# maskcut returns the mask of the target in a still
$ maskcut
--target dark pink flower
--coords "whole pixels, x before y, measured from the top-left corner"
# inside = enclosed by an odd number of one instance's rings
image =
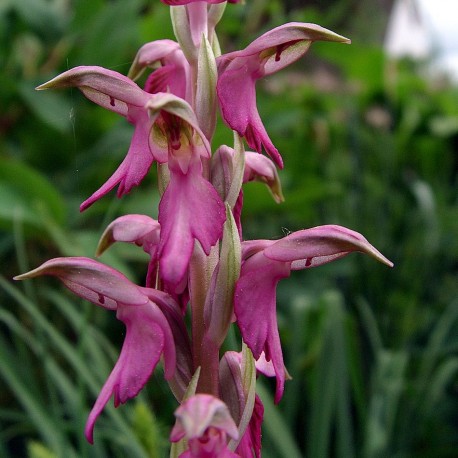
[[[340,226],[326,225],[295,232],[278,241],[261,240],[242,243],[242,257],[243,261],[240,278],[237,282],[234,301],[234,309],[243,339],[251,350],[255,359],[259,359],[263,351],[267,360],[272,362],[277,380],[275,402],[279,402],[282,396],[287,373],[284,364],[276,316],[276,288],[279,281],[289,276],[291,271],[318,266],[332,261],[355,251],[363,252],[388,265],[393,265],[360,234]]]
[[[150,289],[146,290],[133,284],[121,273],[92,259],[68,257],[49,260],[36,269],[15,278],[22,279],[45,275],[56,276],[72,291],[80,297],[106,309],[115,311],[117,318],[126,325],[126,335],[119,358],[104,385],[89,415],[86,425],[85,434],[88,441],[93,444],[93,432],[95,421],[110,398],[114,395],[114,404],[117,406],[136,396],[146,383],[160,359],[163,355],[165,378],[170,379],[174,376],[176,361],[174,337],[168,322],[161,309],[161,305],[165,307],[164,302],[168,303],[171,299],[164,300],[165,293]]]
[[[255,84],[258,79],[276,72],[296,61],[306,53],[313,41],[322,40],[342,42],[349,42],[349,40],[315,24],[297,23],[288,23],[271,30],[254,41],[243,50],[230,53],[223,55],[217,59],[219,76],[217,85],[217,89],[222,115],[227,124],[245,138],[250,147],[260,153],[264,150],[276,163],[279,167],[283,166],[282,158],[270,139],[260,118],[256,104]]]
[[[158,252],[162,278],[175,290],[182,288],[185,275],[195,240],[199,241],[206,254],[221,236],[225,219],[225,207],[217,192],[202,174],[201,157],[209,158],[211,151],[210,144],[201,129],[190,105],[183,99],[171,93],[159,92],[152,95],[144,91],[128,78],[118,73],[99,67],[78,67],[61,74],[38,89],[76,86],[91,100],[108,109],[124,116],[135,125],[134,135],[127,156],[112,177],[97,191],[80,206],[83,210],[107,193],[119,183],[118,196],[127,192],[144,178],[154,160],[163,163],[167,162],[170,170],[170,181],[161,200],[158,219],[161,226],[161,233]],[[154,49],[158,52],[155,56],[145,50],[146,56],[141,54],[138,60],[144,63],[151,59],[177,52],[176,45],[168,41]]]
[[[184,101],[170,94],[154,94],[147,107],[152,117],[160,116],[161,120],[155,124],[159,129],[154,133],[158,138],[157,143],[168,149],[168,166],[170,173],[170,180],[160,202],[158,220],[161,226],[161,235],[158,249],[161,277],[171,285],[181,284],[186,272],[196,239],[207,255],[222,235],[223,225],[226,218],[225,206],[217,192],[210,182],[204,178],[202,168],[202,157],[209,158],[210,148],[208,141],[200,128],[191,107]],[[167,142],[161,144],[160,137],[167,137]]]
[[[161,276],[172,284],[178,284],[182,279],[187,269],[194,245],[194,241],[198,240],[207,256],[212,248],[221,236],[224,222],[226,218],[225,207],[214,187],[202,175],[202,165],[199,159],[194,157],[185,174],[177,165],[170,167],[171,178],[159,206],[159,221],[161,225],[161,239],[159,250]]]

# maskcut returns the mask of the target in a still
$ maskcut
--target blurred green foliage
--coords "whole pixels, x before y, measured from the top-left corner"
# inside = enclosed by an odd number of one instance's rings
[[[286,202],[278,207],[260,183],[245,186],[244,238],[278,238],[291,231],[326,223],[345,225],[360,232],[396,264],[392,271],[357,254],[316,270],[297,272],[280,284],[278,310],[286,364],[292,376],[280,406],[273,406],[270,379],[259,384],[266,411],[263,442],[265,457],[458,457],[458,377],[458,210],[457,205],[458,89],[445,81],[431,81],[421,76],[419,65],[409,62],[387,62],[381,49],[365,41],[366,17],[356,16],[345,26],[345,1],[336,2],[336,7],[324,12],[309,8],[290,9],[279,1],[252,0],[245,5],[229,5],[220,28],[223,49],[230,50],[243,46],[268,28],[291,20],[315,22],[352,38],[352,46],[317,43],[302,62],[258,84],[258,106],[271,137],[283,155],[286,167],[281,173]],[[119,201],[112,193],[80,215],[77,206],[107,179],[125,155],[133,129],[124,120],[88,102],[78,91],[34,92],[33,87],[76,65],[100,65],[126,73],[138,47],[146,41],[173,37],[166,7],[158,1],[134,0],[5,0],[0,5],[0,249],[2,263],[0,333],[0,456],[44,457],[165,456],[174,403],[160,374],[153,376],[146,392],[120,409],[107,408],[97,426],[95,446],[88,446],[82,434],[87,413],[119,352],[123,329],[110,313],[77,300],[50,280],[12,284],[11,277],[55,256],[93,256],[97,240],[107,223],[122,213],[156,214],[158,197],[154,190],[154,172],[140,187]],[[131,246],[116,246],[101,259],[140,283],[145,273],[145,254]],[[214,144],[232,139],[223,125],[219,125]]]

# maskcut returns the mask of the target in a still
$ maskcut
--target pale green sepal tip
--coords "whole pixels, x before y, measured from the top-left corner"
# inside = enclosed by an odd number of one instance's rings
[[[245,164],[245,151],[244,147],[243,142],[237,132],[234,131],[234,148],[235,154],[234,165],[234,169],[232,182],[228,193],[225,201],[229,204],[232,209],[234,208],[240,192],[242,186]]]
[[[175,36],[187,60],[191,63],[197,61],[197,51],[192,40],[192,35],[187,17],[186,6],[171,6],[170,9],[171,20]]]

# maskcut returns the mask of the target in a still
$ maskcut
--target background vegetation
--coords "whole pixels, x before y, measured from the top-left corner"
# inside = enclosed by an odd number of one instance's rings
[[[352,46],[317,43],[302,62],[258,85],[258,104],[269,133],[283,155],[286,165],[281,174],[286,202],[278,207],[262,185],[250,184],[245,187],[244,234],[246,238],[277,238],[293,230],[334,222],[358,230],[396,264],[392,270],[356,254],[320,269],[295,273],[280,285],[278,310],[287,367],[292,376],[279,407],[273,407],[269,380],[258,387],[266,408],[263,457],[458,457],[458,300],[457,287],[458,223],[457,195],[458,89],[444,81],[422,79],[419,65],[411,62],[388,63],[378,42],[385,26],[386,10],[374,15],[375,2],[332,1],[322,10],[296,2],[252,0],[244,6],[230,5],[219,30],[225,50],[237,49],[271,27],[290,20],[315,22],[352,38]],[[78,204],[102,184],[123,158],[131,138],[131,125],[87,101],[78,91],[36,93],[33,87],[76,65],[100,65],[125,73],[141,43],[172,36],[167,8],[158,1],[136,0],[5,0],[0,6],[0,249],[2,271],[0,293],[0,457],[166,457],[167,437],[175,406],[158,370],[141,396],[118,409],[108,408],[97,425],[95,446],[86,444],[82,431],[90,407],[117,356],[124,330],[111,314],[74,298],[51,279],[14,284],[10,278],[54,256],[93,256],[98,238],[108,222],[122,213],[143,213],[155,216],[158,198],[154,191],[154,174],[129,196],[119,200],[112,194],[79,215]],[[141,283],[145,270],[145,256],[134,247],[118,246],[101,259]],[[231,141],[223,125],[214,142]]]

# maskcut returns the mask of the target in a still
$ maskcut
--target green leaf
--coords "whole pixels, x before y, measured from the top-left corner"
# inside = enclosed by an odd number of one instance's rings
[[[44,227],[44,219],[51,218],[61,224],[65,221],[65,205],[58,191],[41,175],[36,171],[29,167],[21,163],[6,159],[0,159],[0,225],[7,228],[12,227],[14,221],[21,221],[33,229],[39,229]]]
[[[21,18],[30,26],[39,32],[50,36],[54,36],[59,32],[63,30],[65,25],[65,17],[59,13],[57,6],[59,2],[52,2],[44,0],[15,0],[12,4]]]
[[[139,440],[139,441],[147,451],[149,458],[159,458],[163,456],[163,449],[166,442],[166,439],[162,436],[160,426],[152,410],[148,408],[146,404],[140,401],[135,404],[133,415],[133,429]]]
[[[34,441],[30,441],[27,445],[28,455],[29,458],[57,458],[57,455],[47,448],[46,446],[39,442]]]
[[[264,416],[263,429],[275,448],[277,453],[271,456],[294,458],[301,458],[302,456],[291,433],[291,429],[287,424],[280,411],[274,404],[272,397],[262,383],[258,381],[256,390],[262,401],[264,406]]]
[[[71,130],[72,122],[72,106],[66,97],[61,93],[50,91],[35,91],[35,84],[28,82],[19,83],[18,90],[24,102],[29,108],[40,120],[54,128],[61,133],[67,133]]]

